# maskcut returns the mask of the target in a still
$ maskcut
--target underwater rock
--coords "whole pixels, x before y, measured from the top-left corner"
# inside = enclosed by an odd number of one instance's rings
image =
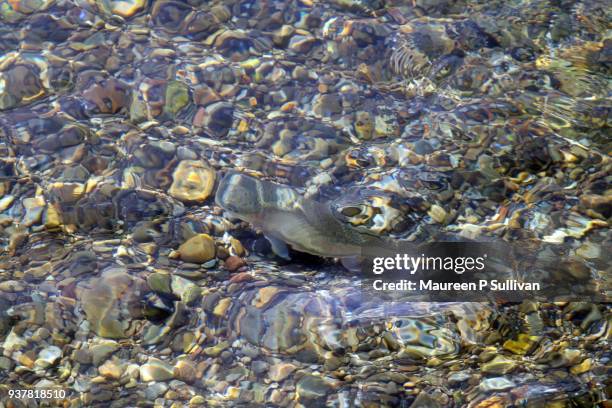
[[[187,203],[192,202],[201,202],[205,200],[209,197],[213,190],[215,182],[215,171],[198,161],[182,160],[173,173],[173,182],[168,191],[170,195],[179,200]]]
[[[215,257],[216,249],[214,241],[208,234],[198,234],[184,242],[178,249],[179,254],[181,259],[186,262],[199,263],[207,262]]]

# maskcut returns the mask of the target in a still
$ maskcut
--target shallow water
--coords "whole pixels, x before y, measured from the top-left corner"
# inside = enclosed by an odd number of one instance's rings
[[[583,407],[608,406],[610,395],[611,303],[573,302],[405,302],[385,303],[361,290],[361,279],[330,257],[343,239],[362,247],[379,241],[460,239],[502,241],[523,252],[523,275],[531,273],[531,262],[556,279],[591,280],[602,294],[610,294],[610,132],[612,49],[610,9],[607,1],[338,0],[326,1],[111,1],[15,0],[0,3],[0,406],[134,406]],[[222,209],[214,200],[221,179],[230,170],[275,184],[262,196],[256,181],[232,191]],[[62,390],[58,398],[15,398],[15,389]],[[272,245],[260,232],[273,236],[281,221],[290,249]],[[296,201],[323,203],[306,212]],[[282,208],[280,221],[260,217]]]

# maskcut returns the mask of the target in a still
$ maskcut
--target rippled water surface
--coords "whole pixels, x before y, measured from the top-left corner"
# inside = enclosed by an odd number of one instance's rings
[[[575,302],[469,303],[384,303],[361,292],[359,279],[333,258],[379,241],[454,239],[501,240],[523,249],[541,267],[570,280],[593,279],[602,293],[610,292],[611,142],[612,9],[606,0],[329,0],[176,1],[172,0],[0,0],[0,407],[254,406],[305,407],[610,407],[610,303]],[[64,390],[64,399],[10,398],[9,390]]]

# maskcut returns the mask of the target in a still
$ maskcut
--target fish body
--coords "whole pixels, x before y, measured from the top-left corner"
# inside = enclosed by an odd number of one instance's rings
[[[364,246],[385,245],[384,241],[380,238],[359,232],[335,217],[329,203],[305,199],[291,187],[263,180],[239,172],[230,172],[224,176],[219,185],[216,196],[216,203],[220,206],[231,216],[247,222],[267,236],[285,242],[298,251],[325,257],[353,257],[360,256]]]

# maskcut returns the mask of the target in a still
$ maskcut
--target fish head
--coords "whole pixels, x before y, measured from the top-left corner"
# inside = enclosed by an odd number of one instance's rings
[[[228,212],[242,219],[246,219],[254,217],[262,212],[261,185],[260,181],[254,177],[236,172],[228,172],[222,179],[219,184],[215,198],[216,204]]]

